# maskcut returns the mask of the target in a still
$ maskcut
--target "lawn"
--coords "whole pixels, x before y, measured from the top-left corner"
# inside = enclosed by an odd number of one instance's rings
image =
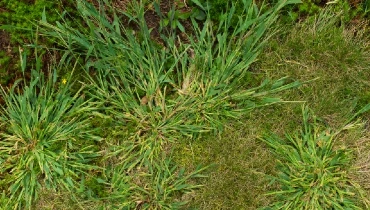
[[[317,11],[303,14],[303,7],[313,3],[285,0],[264,2],[240,1],[220,11],[202,1],[91,1],[80,0],[55,2],[55,10],[38,5],[28,10],[29,3],[20,6],[10,1],[0,3],[1,40],[0,45],[0,171],[0,209],[370,209],[369,165],[370,157],[369,113],[370,105],[370,37],[367,13],[356,4],[335,3],[317,7]],[[31,12],[5,20],[16,8]],[[25,25],[13,24],[23,17],[33,23],[32,30]],[[352,4],[351,14],[342,9]],[[225,5],[220,1],[215,1],[212,5]]]

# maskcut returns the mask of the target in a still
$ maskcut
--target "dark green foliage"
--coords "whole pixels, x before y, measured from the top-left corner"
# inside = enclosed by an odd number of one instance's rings
[[[334,7],[337,12],[342,11],[342,20],[346,23],[353,19],[360,17],[368,17],[369,15],[370,4],[370,0],[362,0],[358,1],[354,0],[334,1],[326,0],[302,0],[302,4],[296,5],[292,5],[285,8],[285,14],[282,18],[286,20],[291,20],[295,21],[299,19],[299,18],[303,18],[309,16],[318,15],[319,11],[326,7]],[[274,0],[268,0],[268,2],[277,2]]]
[[[154,6],[157,13],[161,18],[160,23],[160,27],[162,31],[164,27],[168,27],[172,30],[174,30],[178,29],[182,32],[185,32],[185,28],[182,22],[186,21],[184,20],[188,20],[192,17],[198,20],[203,21],[206,19],[206,15],[204,11],[203,11],[197,7],[195,7],[190,10],[186,10],[187,8],[186,3],[181,0],[174,0],[174,4],[169,12],[165,15],[160,11],[160,5],[156,2],[154,2]]]
[[[23,45],[35,42],[37,39],[36,27],[37,21],[41,20],[43,16],[50,22],[54,22],[61,19],[61,15],[65,12],[74,13],[72,7],[75,1],[71,0],[5,0],[0,0],[0,28],[6,30],[0,34],[1,44],[4,46],[10,45],[10,48],[5,50],[0,47],[0,84],[7,85],[11,82],[17,79],[15,75],[20,75],[19,69],[16,62],[10,60],[11,56],[15,60],[20,60],[17,58],[19,49],[30,52],[30,49],[24,49]],[[47,38],[39,39],[37,44],[43,46],[50,46],[55,42],[51,39]]]
[[[0,25],[10,25],[15,27],[4,27],[11,35],[11,43],[23,43],[27,40],[31,40],[34,34],[23,31],[25,29],[31,29],[31,28],[35,22],[41,19],[43,11],[46,11],[48,21],[53,22],[60,19],[60,14],[57,13],[62,13],[66,9],[72,11],[70,8],[63,8],[62,2],[58,0],[54,1],[46,0],[36,0],[38,1],[22,0],[18,1],[12,0],[2,0],[0,3],[0,7],[6,11],[4,12],[0,12]],[[70,4],[73,0],[66,0],[63,2],[65,6]]]
[[[323,1],[311,0],[303,0],[302,3],[303,4],[297,5],[299,13],[305,15],[312,15],[318,12],[320,8],[321,2]]]
[[[7,71],[7,69],[10,63],[10,57],[6,55],[4,51],[0,51],[0,84],[5,84],[10,78],[8,77],[10,77]]]
[[[244,4],[242,0],[199,0],[199,3],[203,6],[204,10],[206,10],[209,14],[211,19],[217,22],[220,22],[223,14],[230,10],[231,6],[234,5],[235,7],[235,12],[232,18],[231,26],[232,25],[236,25],[237,21],[238,21],[238,17],[243,16]],[[191,1],[194,3],[190,4],[195,7],[198,5],[194,2],[198,2],[198,1]]]

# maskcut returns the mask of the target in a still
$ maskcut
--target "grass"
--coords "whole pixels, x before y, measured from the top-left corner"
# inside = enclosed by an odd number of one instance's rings
[[[159,41],[151,39],[151,34],[144,20],[144,8],[140,7],[134,14],[108,8],[108,15],[83,1],[78,1],[78,7],[85,24],[77,29],[63,22],[52,25],[43,19],[40,23],[40,34],[57,39],[58,49],[62,54],[61,63],[68,66],[76,59],[78,67],[90,73],[72,87],[62,81],[74,82],[75,77],[60,78],[55,73],[45,78],[33,69],[30,83],[24,83],[20,91],[8,90],[2,92],[6,103],[3,107],[1,128],[3,132],[2,160],[11,159],[11,154],[17,152],[18,145],[12,136],[20,136],[20,142],[34,140],[21,146],[29,152],[15,160],[6,162],[9,166],[0,173],[4,178],[1,187],[4,193],[0,203],[3,207],[48,209],[177,209],[184,208],[207,209],[253,209],[270,206],[279,201],[279,197],[267,196],[268,191],[279,192],[284,183],[270,183],[270,176],[279,177],[279,159],[273,156],[266,144],[258,140],[263,134],[273,132],[280,136],[286,133],[294,133],[302,122],[300,111],[301,103],[283,103],[282,97],[288,101],[306,101],[324,124],[337,130],[368,102],[368,83],[361,79],[370,76],[366,69],[369,63],[367,37],[359,31],[352,33],[350,27],[338,27],[340,17],[326,10],[316,18],[292,26],[278,25],[282,30],[267,42],[278,11],[287,1],[282,2],[265,13],[253,6],[252,1],[244,1],[246,10],[244,18],[240,18],[237,26],[229,27],[234,8],[222,16],[218,27],[209,19],[200,25],[196,21],[191,22],[193,34],[188,34],[186,41],[178,39],[176,31],[171,31]],[[336,142],[330,142],[330,159],[342,150],[345,166],[359,166],[361,170],[350,167],[339,167],[340,183],[358,183],[365,188],[366,162],[369,151],[358,139],[364,140],[362,127],[338,134]],[[40,151],[62,154],[47,161],[54,170],[45,170],[42,159],[38,158]],[[127,29],[119,20],[123,17],[130,20],[137,30]],[[61,124],[57,127],[44,120],[44,115],[54,110],[60,115],[50,115],[47,119]],[[271,138],[269,144],[278,148],[284,146]],[[361,204],[354,202],[361,197],[357,193],[353,198],[352,208]],[[25,176],[16,176],[16,173],[31,173],[31,181]],[[60,108],[54,99],[65,102],[68,106]],[[21,126],[21,131],[9,123],[14,121]],[[347,156],[347,148],[355,151],[353,156]],[[280,160],[284,167],[289,164],[289,159]],[[83,90],[71,93],[77,86],[83,86]],[[303,172],[310,174],[312,168],[303,168]],[[310,82],[302,84],[287,78]],[[24,163],[23,159],[41,161]],[[58,132],[65,134],[52,138]],[[50,192],[54,200],[47,199]],[[38,114],[41,109],[45,109],[44,114]],[[43,146],[45,141],[53,145]],[[41,68],[38,60],[36,69]]]
[[[278,196],[279,201],[272,204],[270,209],[359,209],[368,208],[369,201],[363,195],[358,185],[351,180],[348,175],[351,168],[351,151],[347,148],[334,148],[338,135],[345,130],[353,128],[356,124],[348,124],[338,131],[333,131],[327,128],[321,128],[319,118],[312,115],[307,107],[303,107],[303,128],[299,133],[292,135],[287,133],[285,139],[269,134],[262,138],[265,143],[271,147],[278,160],[278,175],[272,179],[278,182],[282,189],[268,194]],[[362,205],[356,205],[356,194],[358,199]]]
[[[340,20],[340,16],[333,14],[328,11],[322,13],[317,17],[306,21],[298,25],[292,29],[288,28],[283,29],[290,32],[282,39],[277,39],[271,46],[265,58],[271,58],[260,64],[262,69],[268,74],[278,78],[280,74],[303,80],[318,79],[311,85],[307,84],[298,89],[301,91],[289,92],[290,98],[307,101],[312,101],[312,107],[318,115],[337,115],[335,121],[340,122],[345,120],[356,105],[364,105],[368,102],[367,89],[368,83],[360,78],[367,78],[368,73],[364,70],[369,63],[368,56],[368,38],[363,33],[366,31],[359,25],[336,27]],[[358,32],[353,31],[356,27]],[[286,47],[279,47],[282,45]]]
[[[67,148],[63,151],[65,169],[72,166],[90,169],[90,174],[80,174],[81,177],[68,177],[60,168],[59,157],[52,160],[43,160],[44,154],[39,155],[37,149],[30,154],[30,160],[37,159],[40,167],[36,169],[21,160],[15,162],[10,167],[21,165],[21,174],[26,173],[26,177],[15,175],[17,180],[15,185],[8,186],[12,179],[7,177],[3,187],[10,196],[9,205],[15,208],[24,207],[11,204],[25,202],[25,208],[31,208],[41,188],[39,181],[45,175],[47,188],[52,184],[52,189],[56,190],[56,184],[47,179],[59,180],[48,172],[52,169],[61,176],[67,176],[66,181],[56,182],[67,190],[80,195],[72,197],[76,201],[83,199],[102,200],[106,201],[101,207],[106,208],[178,209],[187,203],[185,195],[201,185],[189,183],[190,179],[204,177],[199,173],[206,168],[197,168],[192,172],[186,172],[171,161],[171,144],[186,138],[194,138],[205,132],[219,133],[226,118],[237,118],[257,107],[282,102],[279,98],[273,97],[275,93],[298,86],[299,82],[285,83],[285,77],[274,82],[264,81],[259,87],[239,88],[241,81],[247,73],[248,68],[254,61],[266,39],[265,33],[270,25],[276,20],[277,12],[285,5],[292,2],[286,0],[262,14],[252,1],[245,1],[245,19],[240,19],[237,26],[232,28],[230,23],[233,13],[226,13],[216,30],[209,18],[201,28],[195,20],[192,20],[194,36],[188,36],[188,43],[178,41],[175,33],[162,39],[166,45],[154,41],[144,20],[144,8],[140,7],[135,17],[127,13],[122,13],[139,28],[138,35],[127,29],[120,23],[117,11],[112,10],[113,20],[106,14],[85,1],[77,1],[77,7],[88,28],[74,29],[67,22],[52,24],[46,22],[45,12],[41,22],[40,34],[57,39],[62,52],[61,64],[80,57],[86,62],[80,64],[88,71],[96,71],[96,76],[87,75],[87,82],[82,85],[89,89],[83,92],[88,101],[81,103],[87,106],[75,108],[89,111],[88,117],[108,119],[123,132],[119,139],[106,137],[99,144],[102,150],[96,152],[98,166],[89,168],[87,156],[66,149],[73,146],[72,142],[66,143]],[[51,128],[51,134],[43,134],[50,129],[39,122],[54,126],[54,120],[48,123],[48,110],[53,110],[60,98],[53,98],[53,88],[57,78],[55,73],[50,75],[49,82],[39,84],[42,93],[46,93],[47,101],[40,101],[40,105],[32,101],[36,96],[42,100],[44,95],[38,95],[18,100],[30,107],[27,116],[33,116],[31,123],[36,123],[35,129],[28,129],[32,124],[25,128],[32,145],[37,145],[59,134],[58,127]],[[87,129],[83,132],[89,132],[87,119],[74,117],[70,128]],[[30,92],[35,94],[40,90],[35,87],[41,75],[30,77]],[[6,103],[4,110],[12,107],[12,98],[4,97]],[[73,111],[77,102],[70,101],[72,109],[66,108],[61,100],[62,108]],[[228,41],[229,37],[241,37],[235,43]],[[64,111],[57,111],[59,120],[63,120]],[[28,178],[27,173],[31,173],[31,177],[25,185],[18,185]],[[17,142],[9,142],[9,147],[17,148]],[[8,113],[8,121],[18,117]],[[52,166],[44,166],[44,162],[54,161]],[[70,158],[74,161],[80,157],[82,162],[68,162]],[[63,78],[60,82],[62,86],[67,81]],[[40,107],[44,110],[40,117],[39,111]],[[12,97],[17,97],[17,93],[11,92]],[[11,170],[3,173],[13,175]],[[19,108],[19,114],[26,108]],[[35,66],[40,67],[39,59]],[[12,135],[18,135],[16,129]],[[67,174],[76,174],[69,170]],[[5,130],[10,126],[4,124]],[[79,123],[87,126],[82,128]],[[75,98],[81,93],[77,92]]]
[[[31,71],[31,83],[24,82],[21,90],[15,85],[10,91],[0,90],[6,105],[2,107],[0,121],[2,131],[0,153],[3,166],[0,172],[2,179],[0,186],[5,192],[9,200],[5,204],[4,208],[31,209],[33,203],[38,197],[38,193],[42,187],[55,190],[61,188],[69,191],[73,194],[76,190],[75,179],[97,168],[89,163],[98,155],[93,148],[98,137],[94,136],[93,129],[88,122],[87,113],[94,109],[86,102],[84,102],[78,91],[75,95],[70,94],[67,85],[54,91],[56,78],[52,78],[52,74],[46,79],[39,69]],[[26,60],[21,64],[26,65]]]
[[[256,63],[252,67],[252,74],[254,78],[266,77],[274,79],[286,76],[304,81],[314,80],[295,89],[285,91],[281,94],[283,98],[289,101],[306,101],[314,112],[324,121],[327,126],[338,129],[360,108],[369,102],[367,94],[369,88],[368,83],[362,79],[370,76],[367,70],[370,62],[369,57],[368,39],[362,25],[350,25],[337,27],[340,16],[334,16],[327,10],[320,17],[307,19],[303,22],[291,25],[277,25],[281,30],[268,44]],[[301,114],[301,103],[286,103],[256,110],[247,117],[241,119],[234,123],[218,138],[207,138],[201,142],[192,142],[190,146],[179,146],[178,155],[181,163],[191,166],[195,163],[213,163],[216,167],[208,173],[209,179],[203,181],[204,188],[195,196],[193,206],[200,209],[232,209],[233,207],[241,209],[256,209],[274,201],[274,197],[264,196],[267,192],[278,189],[276,185],[269,186],[266,174],[273,175],[277,173],[274,162],[275,158],[270,156],[269,149],[256,140],[263,134],[271,131],[282,137],[286,133],[296,133],[302,123]],[[361,126],[356,129],[342,133],[336,143],[336,147],[344,146],[354,151],[352,165],[350,172],[351,180],[361,184],[367,191],[367,196],[370,192],[365,180],[368,175],[368,164],[369,150],[366,130]],[[256,148],[252,153],[248,152],[250,148]],[[357,31],[355,36],[354,27]]]
[[[265,174],[273,173],[275,160],[270,153],[261,142],[256,142],[260,129],[263,129],[263,125],[257,123],[263,120],[263,118],[254,114],[250,114],[254,120],[230,123],[220,137],[212,137],[206,138],[201,141],[192,141],[176,145],[175,159],[179,164],[188,168],[192,168],[198,164],[209,164],[210,168],[206,172],[208,178],[201,181],[200,184],[205,185],[192,196],[192,201],[187,208],[191,209],[254,209],[267,205],[273,200],[263,194],[275,188],[275,186],[269,186],[269,180],[265,179]]]

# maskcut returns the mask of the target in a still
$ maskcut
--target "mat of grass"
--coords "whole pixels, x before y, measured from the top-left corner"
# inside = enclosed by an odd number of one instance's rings
[[[363,25],[338,26],[340,17],[329,10],[324,10],[319,16],[293,25],[279,25],[280,31],[270,42],[254,68],[254,76],[259,77],[266,75],[271,78],[279,78],[283,76],[289,76],[303,81],[314,80],[296,89],[286,91],[282,94],[288,101],[306,101],[323,122],[335,129],[342,125],[358,109],[369,102],[369,85],[370,71],[368,70],[370,62],[369,39],[366,35]],[[193,208],[206,209],[255,209],[273,201],[273,198],[263,195],[276,186],[268,186],[268,180],[266,174],[275,174],[274,158],[269,155],[268,149],[259,143],[255,138],[270,130],[283,137],[285,132],[294,133],[302,123],[301,114],[301,103],[288,103],[262,109],[254,112],[251,116],[229,126],[233,127],[218,138],[207,138],[203,141],[192,142],[191,146],[179,150],[179,161],[190,165],[201,162],[214,164],[214,169],[207,174],[211,177],[203,182],[205,186],[201,192],[194,197]],[[363,177],[367,176],[369,167],[367,163],[370,151],[368,140],[364,138],[363,127],[342,135],[336,146],[345,145],[357,151],[355,159],[361,168],[360,172],[352,169],[352,173],[361,173],[351,178],[356,181],[361,182],[363,187],[368,187]],[[184,153],[193,155],[180,155]]]
[[[278,135],[293,132],[301,122],[300,103],[288,103],[258,110],[241,118],[239,114],[249,109],[235,111],[233,102],[227,97],[230,92],[244,106],[251,103],[250,92],[237,92],[263,82],[259,78],[277,79],[288,76],[302,80],[314,80],[295,90],[291,90],[282,95],[288,100],[307,101],[317,114],[322,117],[321,122],[335,128],[341,125],[360,107],[368,102],[369,94],[367,79],[370,75],[367,69],[369,65],[368,39],[361,35],[361,31],[352,32],[350,28],[338,27],[338,17],[326,10],[316,18],[293,26],[278,26],[283,29],[264,52],[252,72],[238,77],[241,69],[250,67],[260,46],[250,42],[236,41],[237,48],[227,38],[227,28],[217,36],[212,35],[209,28],[199,31],[197,39],[191,39],[189,45],[174,45],[163,50],[149,40],[150,32],[140,20],[133,17],[143,28],[139,37],[131,31],[121,30],[118,20],[109,21],[101,17],[100,13],[87,5],[83,13],[90,28],[82,31],[63,25],[52,26],[43,24],[54,30],[50,35],[58,37],[66,49],[66,58],[71,51],[87,60],[87,66],[98,71],[98,78],[90,78],[92,91],[86,93],[100,105],[100,113],[90,116],[98,121],[111,120],[106,127],[102,127],[104,139],[99,148],[103,158],[95,162],[100,168],[83,177],[74,179],[81,203],[69,202],[68,194],[62,191],[52,192],[37,184],[38,195],[45,195],[35,205],[39,209],[73,209],[77,208],[96,209],[100,207],[108,209],[123,208],[158,208],[177,209],[189,200],[188,208],[209,209],[254,209],[274,203],[274,198],[264,195],[269,191],[278,190],[279,186],[270,184],[266,174],[276,174],[275,159],[264,144],[256,139],[266,132],[272,131]],[[365,183],[359,175],[366,175],[366,161],[370,150],[366,147],[360,147],[358,139],[362,134],[361,129],[341,136],[338,146],[358,147],[356,155],[361,171],[352,171],[351,179]],[[192,130],[200,127],[181,126],[183,122],[190,122],[217,133],[219,128],[225,128],[224,132],[217,136],[200,132],[202,138],[190,140]],[[198,175],[197,164],[210,165],[206,172],[209,178],[202,181],[190,179]],[[256,46],[257,52],[248,48],[245,55],[238,53],[242,46]],[[174,158],[162,158],[162,150],[167,156],[172,156],[169,144],[174,148]],[[235,118],[230,124],[222,120],[231,115]],[[283,80],[278,80],[273,86],[278,91]],[[42,177],[43,170],[42,166],[34,177]],[[202,191],[193,191],[199,184],[204,185]],[[195,173],[184,171],[176,166],[192,169]],[[46,194],[51,194],[55,201],[48,201]],[[36,196],[36,192],[28,201],[29,206]],[[13,190],[14,197],[21,199],[18,192]],[[362,138],[363,145],[367,145],[367,138]],[[7,201],[5,192],[0,201]],[[261,24],[256,26],[261,30],[266,30]],[[34,180],[30,189],[34,192]],[[124,37],[119,33],[128,33]],[[174,39],[167,40],[174,44]]]
[[[110,120],[111,128],[98,125],[101,130],[107,130],[111,133],[97,143],[97,147],[90,144],[87,148],[82,139],[82,145],[73,144],[76,139],[72,135],[64,146],[63,157],[65,173],[60,167],[59,158],[53,161],[45,160],[43,153],[37,153],[48,149],[52,142],[66,138],[54,125],[55,118],[50,117],[52,122],[46,123],[59,101],[65,110],[57,111],[59,120],[64,119],[59,115],[72,110],[77,116],[72,119],[78,121],[79,114],[86,114],[73,109],[78,102],[68,101],[61,101],[60,97],[48,93],[71,82],[79,82],[76,77],[58,78],[56,71],[49,75],[50,81],[47,85],[39,84],[41,93],[45,90],[45,95],[36,95],[41,100],[35,102],[34,95],[27,96],[27,91],[16,93],[9,91],[26,107],[12,105],[12,97],[5,97],[6,103],[1,114],[4,118],[4,130],[9,130],[13,125],[5,122],[17,121],[19,117],[6,110],[15,106],[25,131],[17,129],[12,130],[11,136],[22,135],[21,131],[28,134],[20,139],[24,143],[24,150],[28,152],[25,161],[21,158],[13,160],[11,156],[7,157],[5,152],[16,153],[18,141],[6,136],[1,139],[6,147],[1,147],[0,151],[7,159],[9,166],[0,172],[5,177],[0,186],[9,200],[6,207],[32,209],[37,202],[40,191],[54,190],[57,194],[64,194],[63,189],[70,192],[71,197],[77,202],[96,201],[100,208],[111,209],[179,209],[188,202],[187,196],[201,186],[192,179],[203,177],[200,173],[206,168],[197,167],[190,171],[178,166],[172,155],[173,144],[179,143],[188,138],[196,139],[206,133],[211,136],[222,131],[228,119],[236,119],[260,106],[270,105],[282,101],[275,93],[299,86],[299,82],[286,82],[286,77],[273,81],[265,80],[258,86],[247,86],[244,79],[249,73],[249,67],[255,60],[267,38],[266,33],[277,18],[278,11],[287,4],[297,2],[293,0],[280,0],[276,6],[262,12],[256,6],[253,1],[243,1],[244,18],[239,19],[237,26],[232,26],[231,21],[236,7],[232,6],[216,28],[209,17],[201,26],[192,18],[193,34],[187,34],[187,42],[179,41],[177,31],[172,31],[168,37],[161,36],[163,43],[159,43],[152,39],[151,31],[145,21],[145,7],[137,2],[138,9],[136,14],[120,11],[106,1],[99,1],[105,7],[98,7],[82,0],[78,0],[76,6],[84,22],[81,27],[75,28],[68,21],[49,23],[44,11],[40,25],[40,35],[57,40],[59,50],[62,54],[60,62],[67,65],[74,59],[87,72],[92,71],[96,74],[86,74],[87,82],[81,84],[85,91],[74,93],[83,105],[78,109],[87,110],[88,118],[84,118],[69,127],[67,134],[84,133],[72,126],[91,131],[79,124],[91,125],[90,119],[101,120]],[[31,89],[32,94],[39,89],[32,89],[39,82],[40,72],[32,71],[33,77],[24,85],[25,90]],[[120,20],[123,15],[137,26],[136,31],[129,30]],[[81,164],[80,174],[68,168],[73,165],[78,168]],[[21,112],[27,108],[31,121]],[[39,59],[35,65],[39,71],[42,64]],[[52,145],[52,151],[60,152],[57,146]],[[83,152],[96,155],[89,159]],[[86,140],[95,140],[91,136],[86,136]],[[64,104],[70,102],[71,110]],[[43,97],[47,97],[47,103],[42,101]],[[39,109],[46,111],[39,115]],[[91,151],[92,147],[100,151]],[[19,168],[16,175],[12,173]],[[42,180],[47,183],[43,187]],[[38,159],[35,163],[30,160]],[[25,64],[21,70],[25,71]],[[50,162],[50,166],[43,162]]]

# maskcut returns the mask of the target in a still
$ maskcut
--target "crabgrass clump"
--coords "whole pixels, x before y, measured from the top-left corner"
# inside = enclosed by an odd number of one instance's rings
[[[272,179],[280,184],[281,190],[269,193],[271,195],[276,195],[278,200],[267,209],[362,209],[361,202],[364,206],[368,204],[366,198],[361,197],[361,189],[349,178],[349,172],[353,159],[351,152],[348,148],[336,148],[335,144],[338,134],[344,130],[351,128],[355,124],[349,124],[340,130],[335,132],[329,129],[323,129],[318,118],[312,115],[307,107],[303,107],[303,128],[300,133],[294,135],[286,134],[286,139],[282,139],[275,135],[271,135],[265,136],[262,140],[270,146],[278,159],[278,166],[277,164],[278,175]],[[368,106],[364,108],[368,109]]]
[[[88,94],[100,109],[97,115],[110,120],[125,134],[118,138],[108,138],[104,141],[109,146],[104,157],[112,168],[121,170],[106,172],[104,184],[111,186],[114,193],[106,198],[116,205],[123,207],[131,206],[150,208],[179,208],[186,203],[181,195],[198,186],[189,184],[189,179],[199,176],[200,169],[186,175],[174,165],[165,162],[171,157],[172,144],[187,138],[197,137],[204,132],[220,132],[226,119],[237,118],[257,107],[283,101],[273,94],[297,86],[299,82],[288,83],[285,77],[274,82],[266,81],[257,87],[249,87],[246,80],[249,66],[254,62],[267,38],[265,34],[271,24],[276,20],[278,12],[285,5],[296,1],[281,0],[272,10],[262,13],[252,1],[243,1],[244,16],[234,25],[231,20],[234,16],[235,6],[231,6],[231,12],[223,14],[218,26],[214,25],[209,16],[202,27],[192,19],[193,34],[186,35],[187,41],[183,41],[174,33],[169,36],[162,36],[156,41],[151,38],[151,31],[145,21],[144,7],[139,5],[134,15],[121,11],[106,3],[105,9],[99,10],[87,2],[82,0],[77,2],[77,7],[86,27],[77,29],[64,22],[53,25],[44,20],[40,22],[40,34],[57,39],[63,55],[61,60],[66,61],[77,57],[85,60],[82,64],[90,73],[88,84],[90,88]],[[129,29],[120,21],[123,15],[130,23],[138,28],[134,31]],[[121,206],[115,198],[121,199]]]
[[[0,160],[2,166],[0,170],[0,188],[9,199],[2,208],[9,209],[31,209],[34,202],[38,197],[39,191],[43,188],[55,190],[64,189],[73,194],[76,192],[79,177],[89,171],[98,168],[89,163],[98,156],[92,148],[97,139],[93,133],[94,129],[90,127],[89,119],[86,113],[94,109],[81,96],[80,91],[73,95],[68,91],[69,85],[56,87],[56,74],[50,74],[46,76],[40,72],[40,65],[36,65],[36,70],[32,70],[29,82],[18,83],[9,90],[1,89],[0,94],[4,101],[0,113]],[[26,65],[25,57],[23,57],[22,66]],[[36,63],[40,64],[38,58]]]
[[[40,21],[42,34],[59,39],[59,44],[66,49],[64,57],[75,56],[84,57],[87,70],[92,70],[97,73],[97,77],[91,79],[93,87],[92,97],[111,105],[106,111],[120,122],[132,124],[136,128],[135,135],[141,137],[152,136],[156,139],[178,139],[177,135],[193,136],[196,132],[219,130],[222,126],[222,120],[226,118],[236,118],[245,112],[257,107],[281,101],[280,99],[268,96],[280,91],[300,85],[298,82],[287,84],[285,78],[272,83],[265,81],[260,87],[252,88],[240,88],[249,81],[243,81],[248,73],[248,68],[256,59],[266,38],[265,33],[271,24],[275,21],[279,10],[287,4],[296,2],[283,0],[272,9],[262,14],[252,1],[244,1],[243,16],[233,27],[231,21],[236,8],[232,6],[230,12],[224,13],[218,26],[214,26],[209,16],[201,28],[195,20],[192,21],[195,35],[187,35],[188,43],[179,41],[178,37],[172,36],[168,37],[160,36],[163,42],[159,43],[151,39],[150,30],[144,21],[144,7],[139,7],[135,16],[123,13],[135,25],[139,28],[138,32],[134,32],[126,28],[120,21],[120,10],[113,14],[113,19],[85,1],[78,1],[78,9],[88,28],[84,30],[78,30],[71,27],[66,23],[59,23],[55,26],[44,21]]]

